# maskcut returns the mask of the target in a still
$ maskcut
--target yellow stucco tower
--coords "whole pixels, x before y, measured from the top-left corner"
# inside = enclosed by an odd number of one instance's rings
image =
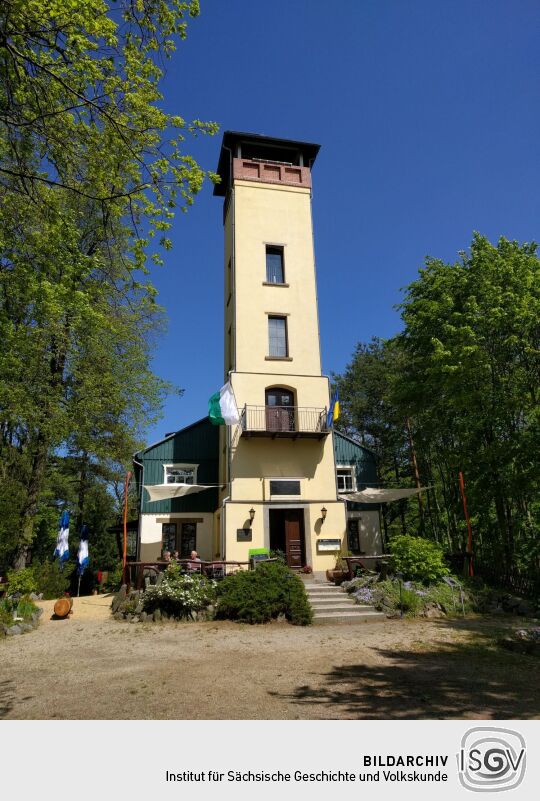
[[[268,548],[284,552],[291,567],[311,565],[316,572],[332,567],[346,531],[345,505],[337,495],[332,431],[326,425],[330,400],[328,378],[322,375],[321,366],[311,205],[311,171],[319,149],[318,145],[243,133],[225,132],[218,167],[221,180],[214,194],[224,197],[225,271],[225,381],[230,380],[240,414],[240,425],[223,428],[220,452],[220,472],[224,487],[216,523],[216,551],[229,560],[247,561],[250,548]]]

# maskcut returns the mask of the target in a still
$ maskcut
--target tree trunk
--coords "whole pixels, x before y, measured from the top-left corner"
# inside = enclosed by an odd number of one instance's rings
[[[44,479],[48,455],[48,444],[46,436],[41,431],[36,438],[30,476],[28,484],[26,501],[21,514],[19,544],[13,562],[14,569],[18,570],[26,567],[30,547],[33,541],[34,519],[37,512]]]

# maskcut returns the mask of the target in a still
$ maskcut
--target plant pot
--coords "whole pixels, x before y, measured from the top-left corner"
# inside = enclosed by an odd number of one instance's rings
[[[338,586],[340,584],[348,578],[348,572],[340,569],[335,569],[331,570],[326,570],[326,576],[327,580],[334,583]]]

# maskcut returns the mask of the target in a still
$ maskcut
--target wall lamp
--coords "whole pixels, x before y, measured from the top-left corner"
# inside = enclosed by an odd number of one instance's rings
[[[327,514],[327,509],[323,506],[321,509],[321,518],[323,522],[325,521]]]
[[[250,522],[251,523],[252,523],[254,519],[255,515],[255,511],[253,507],[249,510]]]

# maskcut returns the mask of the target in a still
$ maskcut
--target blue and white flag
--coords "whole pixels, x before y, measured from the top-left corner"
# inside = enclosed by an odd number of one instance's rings
[[[54,553],[54,557],[58,557],[61,563],[69,559],[69,511],[64,510],[61,516],[59,534],[58,532],[56,547]]]
[[[79,576],[82,575],[85,569],[89,564],[88,530],[88,526],[84,525],[81,530],[81,535],[78,552],[78,572]]]

